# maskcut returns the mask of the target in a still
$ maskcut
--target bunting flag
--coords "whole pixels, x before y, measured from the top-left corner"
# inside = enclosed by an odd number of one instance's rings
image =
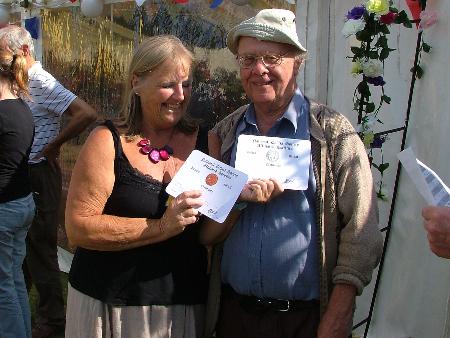
[[[418,0],[405,0],[408,6],[412,16],[413,20],[417,20],[416,25],[417,29],[419,25],[419,24],[421,9],[420,1]]]
[[[173,0],[176,2],[174,3],[183,4],[188,3],[189,0]]]
[[[38,17],[33,17],[25,19],[25,28],[30,34],[33,39],[37,40],[39,36],[39,21]]]
[[[211,9],[215,9],[224,1],[222,0],[213,0],[213,1],[210,6]]]

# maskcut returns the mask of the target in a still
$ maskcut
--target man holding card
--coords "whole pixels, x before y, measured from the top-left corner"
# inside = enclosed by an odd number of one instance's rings
[[[329,108],[303,96],[296,84],[296,77],[306,56],[306,50],[298,40],[294,13],[279,9],[266,9],[231,29],[227,38],[228,47],[235,56],[240,67],[241,83],[252,104],[238,109],[214,127],[209,136],[210,155],[245,172],[250,178],[233,210],[223,224],[208,221],[203,228],[200,238],[204,244],[215,244],[212,265],[206,327],[206,336],[210,338],[215,330],[217,338],[346,337],[350,334],[355,298],[369,282],[382,253],[382,238],[378,228],[378,213],[369,162],[363,145],[354,129],[345,117]],[[292,174],[285,173],[293,168]]]

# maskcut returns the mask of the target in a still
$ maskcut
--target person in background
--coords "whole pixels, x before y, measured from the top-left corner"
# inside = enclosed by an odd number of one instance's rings
[[[21,55],[14,54],[0,46],[0,337],[5,338],[31,338],[31,323],[29,303],[22,268],[22,264],[26,254],[26,236],[34,215],[35,207],[32,195],[27,163],[33,139],[34,125],[31,111],[21,97],[28,97],[28,78],[25,58]]]
[[[195,338],[202,337],[204,311],[207,289],[207,250],[198,240],[199,214],[197,210],[203,203],[200,191],[187,191],[170,200],[164,189],[194,149],[207,153],[207,131],[201,129],[186,113],[191,95],[191,73],[192,55],[175,36],[161,35],[144,39],[134,52],[125,81],[122,112],[124,122],[115,124],[108,120],[90,134],[77,160],[70,185],[66,209],[66,228],[69,241],[77,247],[69,275],[66,327],[66,338],[83,337],[150,337]]]
[[[212,337],[215,330],[217,338],[317,338],[347,338],[351,332],[353,312],[356,297],[370,281],[373,269],[377,266],[382,252],[382,237],[378,227],[377,201],[367,154],[359,136],[345,117],[328,107],[304,96],[297,86],[296,77],[306,57],[306,50],[299,41],[296,31],[295,16],[291,11],[279,9],[266,9],[229,30],[226,43],[239,64],[242,85],[251,103],[238,109],[216,125],[209,134],[210,155],[234,166],[238,144],[238,136],[243,134],[306,140],[311,141],[310,166],[302,175],[309,178],[307,190],[285,190],[276,179],[252,180],[242,192],[240,199],[224,224],[205,222],[201,232],[201,242],[207,245],[215,245],[212,264],[205,336]]]
[[[35,286],[39,296],[35,325],[33,329],[33,338],[45,338],[64,331],[65,319],[64,302],[60,280],[60,273],[57,256],[57,231],[60,201],[62,190],[62,182],[61,171],[58,160],[61,146],[66,142],[84,131],[97,117],[95,110],[84,101],[65,88],[50,74],[43,69],[41,64],[33,58],[34,48],[33,41],[28,31],[22,27],[14,26],[8,26],[0,29],[0,44],[12,52],[25,58],[29,77],[29,90],[31,99],[27,101],[33,114],[35,126],[35,133],[29,161],[31,183],[37,209],[36,215],[27,237],[27,249],[26,266],[28,274]],[[68,123],[61,129],[62,116],[69,117]]]
[[[450,207],[428,206],[422,209],[422,215],[424,219],[424,227],[427,232],[427,236],[430,248],[433,253],[440,257],[450,259]]]

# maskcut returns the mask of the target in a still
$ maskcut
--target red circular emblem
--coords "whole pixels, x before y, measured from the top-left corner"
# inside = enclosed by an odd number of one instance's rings
[[[208,174],[205,180],[206,184],[210,186],[211,186],[215,185],[218,181],[218,176],[216,174],[212,173],[210,174]]]

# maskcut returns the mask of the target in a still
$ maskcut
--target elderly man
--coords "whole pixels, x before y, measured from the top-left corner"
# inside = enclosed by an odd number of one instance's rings
[[[276,179],[252,180],[241,194],[240,201],[223,224],[205,224],[200,235],[204,244],[217,244],[214,249],[205,335],[210,338],[215,330],[218,338],[245,338],[310,337],[337,338],[350,335],[355,298],[370,281],[373,269],[378,264],[382,249],[382,237],[378,228],[378,213],[369,162],[363,145],[348,120],[333,110],[303,96],[296,84],[296,77],[305,58],[306,50],[298,40],[294,13],[279,9],[266,9],[231,29],[227,38],[228,47],[239,63],[242,85],[252,103],[237,110],[215,126],[209,136],[211,155],[234,166],[236,158],[238,136],[242,134],[307,140],[311,142],[310,168],[301,174],[309,178],[307,190],[284,190]]]
[[[37,316],[33,330],[33,338],[44,338],[53,336],[64,331],[65,321],[64,299],[60,282],[60,276],[57,255],[57,231],[60,200],[62,189],[62,179],[58,159],[60,148],[64,143],[84,131],[97,118],[97,114],[93,108],[84,101],[62,86],[54,77],[43,69],[40,62],[36,61],[33,55],[34,48],[31,36],[25,28],[16,26],[8,26],[0,29],[0,45],[16,54],[23,55],[26,60],[29,77],[29,89],[32,100],[27,102],[32,112],[35,125],[35,133],[29,161],[31,183],[37,208],[37,212],[27,236],[27,253],[26,260],[29,277],[35,285],[39,295],[39,304],[37,310]],[[60,126],[63,115],[70,119],[62,130]]]

